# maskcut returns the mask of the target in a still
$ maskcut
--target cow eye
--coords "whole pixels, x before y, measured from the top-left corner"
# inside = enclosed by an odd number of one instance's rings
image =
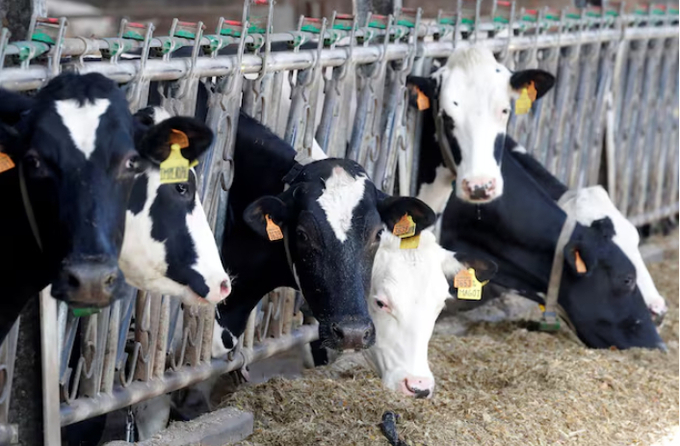
[[[509,108],[506,108],[502,110],[502,113],[505,115],[509,114],[510,111]]]
[[[390,310],[389,306],[386,301],[376,297],[374,300],[375,304],[378,308],[378,309],[383,311],[390,312]]]
[[[453,100],[453,105],[456,106],[458,106],[458,102],[454,101]]]
[[[303,243],[307,243],[309,241],[309,237],[307,233],[305,231],[301,230],[297,230],[296,232],[297,234],[298,240]]]
[[[381,239],[381,237],[384,231],[384,228],[382,228],[376,233],[376,237],[375,239],[378,243]]]
[[[29,153],[24,159],[24,162],[27,167],[34,170],[38,170],[41,166],[41,161],[38,155],[33,153]]]
[[[183,196],[187,194],[188,192],[188,188],[186,184],[182,183],[177,183],[175,187],[178,193]]]
[[[137,155],[132,155],[125,160],[125,169],[130,172],[137,172],[140,170],[141,166],[141,160],[139,156]]]

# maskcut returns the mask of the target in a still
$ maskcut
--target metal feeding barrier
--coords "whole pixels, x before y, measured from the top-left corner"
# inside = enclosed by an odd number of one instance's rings
[[[441,11],[435,19],[422,19],[420,10],[401,9],[391,16],[370,15],[364,18],[334,13],[330,20],[302,17],[295,32],[272,32],[273,1],[265,17],[250,16],[250,0],[246,1],[241,21],[220,19],[214,33],[207,33],[204,24],[174,21],[169,36],[155,36],[153,25],[123,21],[116,38],[65,38],[67,19],[34,19],[26,41],[9,43],[6,29],[0,37],[0,86],[17,91],[34,91],[62,71],[99,72],[122,84],[133,112],[146,105],[151,82],[162,81],[162,104],[174,114],[193,115],[200,81],[209,88],[207,122],[214,131],[216,140],[199,165],[201,198],[218,243],[222,240],[228,194],[234,176],[233,154],[239,108],[260,119],[299,151],[311,151],[314,137],[329,156],[356,159],[384,192],[415,195],[421,125],[419,113],[408,105],[407,74],[429,74],[435,60],[443,61],[455,48],[476,45],[492,48],[500,61],[512,69],[539,67],[557,75],[556,88],[535,104],[529,114],[511,117],[509,132],[570,187],[604,184],[621,211],[638,226],[678,213],[678,10],[666,5],[645,5],[625,14],[623,6],[559,11],[516,9],[514,2],[495,0],[490,17],[480,18],[480,2],[457,2],[454,12]],[[265,296],[252,314],[236,351],[224,360],[210,358],[214,312],[209,306],[182,306],[174,299],[129,289],[126,295],[98,314],[81,316],[46,295],[41,296],[45,439],[49,445],[60,444],[60,427],[118,409],[233,370],[317,338],[316,324],[301,315],[299,293],[282,289]],[[0,444],[11,443],[19,433],[7,420],[17,335],[16,325],[0,351]],[[192,48],[190,57],[173,57],[173,53],[184,47]],[[284,44],[285,51],[274,51],[277,44]],[[290,86],[290,99],[282,97]]]

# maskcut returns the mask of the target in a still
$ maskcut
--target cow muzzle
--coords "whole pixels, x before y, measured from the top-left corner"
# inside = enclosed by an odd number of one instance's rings
[[[417,398],[430,398],[433,393],[435,384],[434,379],[425,377],[418,377],[410,376],[405,378],[402,384],[401,389],[403,394]]]
[[[101,308],[109,305],[115,300],[118,289],[123,281],[123,277],[116,262],[90,260],[65,264],[52,286],[52,295],[56,298],[77,307],[92,307]]]
[[[499,196],[496,179],[487,177],[480,177],[482,178],[469,179],[463,179],[461,184],[462,186],[462,199],[470,202],[481,203],[488,202],[498,197]]]
[[[338,323],[334,322],[330,324],[330,328],[327,339],[322,339],[324,345],[335,350],[360,350],[370,348],[375,342],[375,328],[371,320],[365,322],[361,321],[342,322]]]

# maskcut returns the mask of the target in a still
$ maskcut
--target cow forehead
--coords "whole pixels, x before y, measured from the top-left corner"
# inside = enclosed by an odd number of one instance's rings
[[[63,124],[66,128],[75,147],[88,159],[96,147],[96,136],[102,116],[108,109],[111,104],[110,100],[106,98],[97,98],[90,101],[80,102],[72,99],[55,101],[55,108]]]
[[[410,308],[415,306],[420,308],[424,305],[435,308],[449,296],[449,285],[442,268],[445,255],[450,254],[437,244],[434,235],[429,231],[421,232],[419,248],[413,249],[400,249],[400,239],[386,232],[381,237],[381,244],[375,259],[373,271],[373,283],[375,294],[382,293],[387,294],[393,305],[403,308]]]
[[[319,197],[316,201],[324,212],[327,221],[337,238],[341,243],[346,241],[348,237],[348,232],[352,226],[353,215],[364,196],[367,178],[363,173],[356,176],[352,175],[340,166],[336,166],[332,170],[330,175],[323,181],[324,185],[324,189]]]

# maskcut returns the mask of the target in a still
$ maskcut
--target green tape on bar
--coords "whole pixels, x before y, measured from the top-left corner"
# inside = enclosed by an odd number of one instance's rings
[[[227,36],[236,37],[240,37],[241,35],[241,30],[234,29],[230,28],[222,28],[224,29],[220,30],[220,35]]]
[[[195,33],[185,30],[177,30],[173,36],[178,37],[190,39],[195,39],[196,35]]]
[[[144,37],[142,34],[132,31],[133,30],[129,30],[124,33],[122,37],[140,41],[144,41]]]
[[[474,19],[467,18],[463,18],[461,21],[461,23],[470,25],[474,25]]]
[[[317,34],[320,33],[320,28],[318,28],[310,24],[306,24],[301,27],[301,31],[313,33]]]
[[[40,42],[53,45],[56,43],[54,39],[49,35],[46,33],[39,31],[35,31],[31,37],[31,40],[34,41]]]
[[[333,25],[333,29],[338,30],[347,31],[351,31],[352,29],[352,25],[350,24],[341,23],[337,23]]]
[[[493,19],[493,21],[497,23],[501,23],[505,24],[509,23],[509,20],[503,17],[498,16]]]
[[[555,14],[546,14],[545,17],[547,20],[558,21],[560,20],[560,16]]]
[[[383,23],[376,21],[371,21],[368,26],[372,28],[382,29],[386,29],[386,25]]]
[[[570,13],[566,14],[566,17],[572,19],[579,19],[582,17],[578,14],[574,13]]]
[[[415,25],[415,23],[405,19],[401,19],[397,21],[397,25],[404,26],[404,27],[413,28]]]
[[[76,317],[81,317],[90,316],[96,314],[97,314],[102,310],[98,308],[72,308],[72,314]]]
[[[526,15],[522,17],[522,20],[525,21],[531,22],[535,22],[537,21],[536,17],[532,16],[526,16]]]
[[[539,330],[545,332],[556,332],[560,330],[560,324],[559,320],[554,323],[550,323],[544,322],[543,321],[539,322]]]

